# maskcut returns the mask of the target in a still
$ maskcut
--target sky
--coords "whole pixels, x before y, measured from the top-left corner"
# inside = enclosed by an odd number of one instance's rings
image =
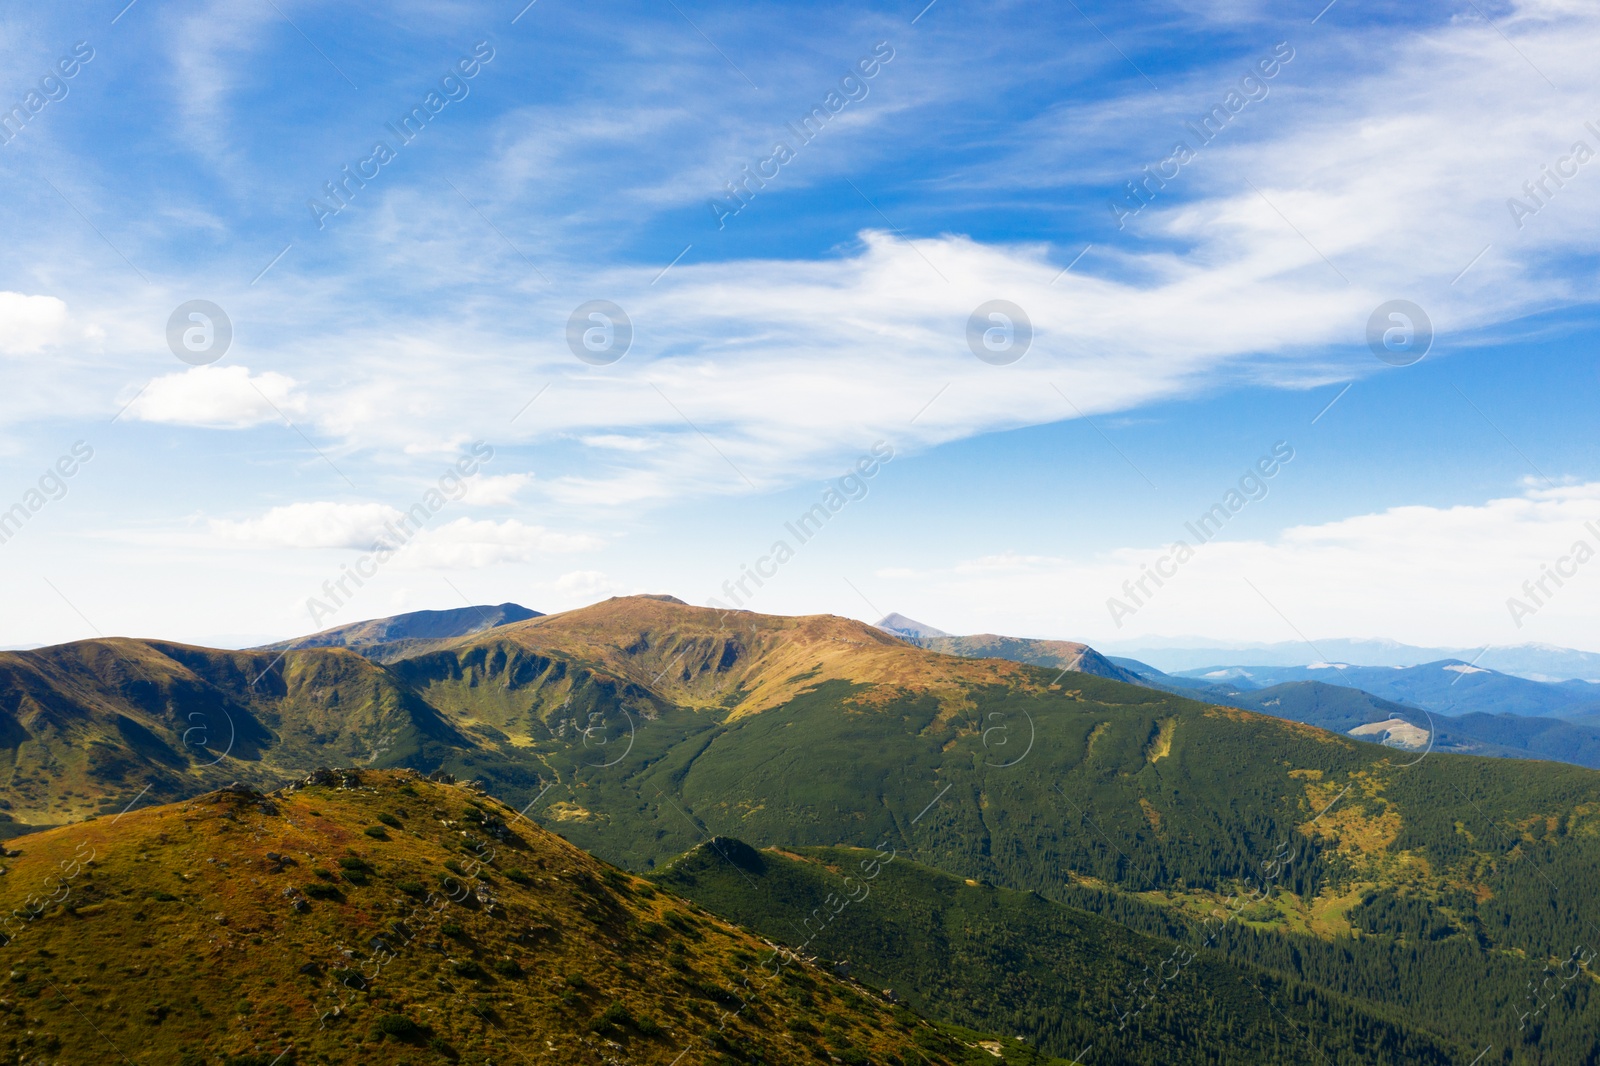
[[[0,17],[0,374],[0,646],[121,634],[238,647],[400,611],[514,601],[548,613],[635,591],[772,613],[906,614],[945,630],[1113,642],[1192,634],[1215,641],[1379,637],[1447,647],[1542,642],[1599,651],[1600,523],[1596,270],[1600,233],[1600,99],[1591,89],[1600,11],[1566,0],[1418,5],[1353,0],[890,4],[449,2],[325,5],[279,0],[10,5]]]

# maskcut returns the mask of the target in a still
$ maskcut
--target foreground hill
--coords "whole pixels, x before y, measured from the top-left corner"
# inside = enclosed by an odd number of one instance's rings
[[[479,793],[401,773],[319,772],[307,786],[265,796],[242,787],[31,836],[6,861],[0,892],[9,919],[0,948],[11,972],[0,1045],[11,1062],[76,1064],[117,1061],[181,1066],[549,1061],[601,1064],[718,1060],[796,1064],[831,1058],[848,1063],[994,1063],[991,1054],[830,973],[778,955],[763,940],[591,857]],[[1005,1048],[1008,1060],[1037,1060],[1027,1048]]]
[[[1217,951],[1136,933],[1098,915],[976,881],[964,880],[879,852],[840,848],[758,850],[722,837],[674,861],[652,879],[763,934],[829,959],[848,961],[870,984],[890,986],[921,1011],[985,1028],[1022,1034],[1049,1053],[1071,1058],[1092,1046],[1095,1060],[1167,1066],[1212,1063],[1224,1047],[1229,1062],[1448,1063],[1469,1061],[1477,1049],[1455,1044],[1455,1033],[1429,1034],[1415,1030],[1404,1012],[1361,1004],[1229,959]],[[823,915],[796,928],[793,915]]]
[[[3,658],[14,683],[4,709],[21,712],[11,754],[27,772],[15,797],[120,811],[162,763],[121,716],[159,738],[204,709],[225,707],[241,741],[209,770],[193,758],[151,780],[193,794],[209,773],[258,782],[350,749],[367,765],[400,765],[467,776],[602,858],[643,873],[715,836],[736,836],[759,847],[883,846],[931,867],[1092,911],[1150,934],[1186,939],[1206,913],[1243,894],[1270,891],[1274,904],[1253,916],[1252,933],[1217,945],[1233,959],[1337,997],[1427,1011],[1429,1031],[1482,1032],[1600,928],[1600,773],[1560,764],[1399,751],[1285,720],[1057,668],[937,654],[853,621],[825,616],[783,618],[691,607],[667,598],[632,597],[495,628],[384,667],[342,649],[230,654],[147,642],[92,642]],[[1552,1042],[1483,1062],[1556,1062],[1573,1042]],[[1442,966],[1472,978],[1448,1004],[1435,995]],[[112,789],[86,752],[131,761]],[[87,770],[59,785],[36,752]],[[1561,983],[1563,1003],[1588,987]]]

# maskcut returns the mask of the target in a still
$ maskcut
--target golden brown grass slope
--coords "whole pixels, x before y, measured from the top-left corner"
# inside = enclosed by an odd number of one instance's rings
[[[564,659],[628,681],[684,708],[725,710],[735,718],[776,707],[826,680],[892,686],[905,692],[961,701],[972,684],[998,684],[1031,690],[1039,684],[1029,671],[1014,662],[931,654],[867,624],[832,615],[778,616],[691,606],[658,596],[616,597],[588,607],[508,625],[461,641],[452,649],[459,653],[496,644],[509,644],[542,655]]]
[[[8,979],[0,997],[0,1060],[17,1063],[245,1064],[336,1063],[640,1063],[706,1062],[948,1064],[971,1060],[972,1048],[874,995],[797,960],[783,964],[764,941],[585,853],[473,789],[433,782],[406,771],[318,771],[318,783],[266,795],[240,787],[29,836],[6,856],[0,882]]]
[[[283,651],[223,651],[159,641],[112,638],[0,655],[0,838],[117,811],[147,785],[149,800],[176,800],[234,780],[270,788],[313,766],[331,763],[432,768],[479,756],[503,763],[527,761],[523,748],[555,734],[564,718],[588,729],[594,718],[571,707],[618,707],[645,721],[673,706],[735,719],[779,706],[827,681],[869,686],[864,701],[932,695],[948,716],[969,708],[977,685],[1037,691],[1040,680],[1019,663],[933,654],[859,622],[832,616],[787,617],[692,607],[666,597],[614,598],[583,609],[516,622],[448,641],[421,641],[420,653],[386,666],[345,648],[317,647]]]

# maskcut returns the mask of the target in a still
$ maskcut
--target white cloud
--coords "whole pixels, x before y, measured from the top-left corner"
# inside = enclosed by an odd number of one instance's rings
[[[91,328],[75,327],[69,315],[67,304],[57,297],[0,291],[0,355],[30,355],[51,347],[76,340],[98,339],[101,331]]]
[[[907,241],[887,232],[862,232],[859,246],[826,260],[683,261],[658,280],[658,265],[591,271],[560,297],[517,294],[521,309],[409,331],[404,342],[364,333],[338,339],[362,371],[327,389],[323,425],[358,447],[399,448],[418,433],[473,424],[477,435],[518,444],[574,436],[592,450],[564,469],[542,471],[554,501],[581,506],[633,506],[688,496],[761,490],[819,475],[879,437],[908,452],[992,431],[1121,411],[1246,382],[1296,389],[1395,371],[1366,350],[1367,321],[1379,304],[1401,297],[1423,305],[1446,352],[1525,315],[1589,299],[1590,286],[1573,281],[1569,261],[1600,243],[1600,158],[1590,162],[1518,230],[1505,203],[1580,138],[1600,147],[1582,123],[1600,116],[1572,108],[1492,29],[1468,18],[1421,30],[1388,27],[1380,38],[1330,36],[1302,43],[1265,102],[1252,106],[1119,236],[1061,274],[1077,248],[987,243],[956,234]],[[1542,5],[1503,23],[1504,32],[1558,84],[1586,84],[1600,21],[1592,12]],[[615,366],[590,368],[573,360],[560,333],[578,293],[604,293],[625,307],[635,326],[634,348]],[[988,367],[969,352],[964,331],[973,308],[999,297],[1024,307],[1036,331],[1031,350],[1014,366]],[[1085,151],[1075,132],[1102,127],[1095,114],[1151,107],[1141,94],[1079,109],[1075,124],[1029,132],[1106,166],[1105,151]],[[1195,108],[1203,110],[1238,79],[1237,63],[1196,79]],[[484,411],[479,380],[521,382],[502,410]],[[550,391],[507,429],[506,421],[548,382]],[[475,373],[458,367],[460,351],[474,351]],[[461,331],[491,334],[463,344]]]
[[[379,540],[392,538],[384,526],[401,518],[401,512],[387,505],[374,503],[343,503],[318,501],[297,503],[273,508],[258,518],[242,520],[212,520],[209,527],[214,536],[226,542],[262,547],[371,549]]]
[[[305,395],[296,391],[299,382],[285,375],[269,370],[253,376],[246,366],[200,366],[154,379],[127,407],[126,414],[135,420],[212,428],[241,429],[279,420],[286,415],[303,415],[307,409]]]
[[[212,536],[223,543],[274,548],[374,550],[379,545],[398,547],[392,562],[402,568],[436,568],[475,569],[510,562],[528,562],[550,554],[586,551],[602,546],[598,539],[585,534],[562,533],[516,520],[495,521],[461,518],[439,525],[423,525],[419,531],[413,518],[395,507],[374,503],[344,503],[322,501],[297,503],[273,508],[257,518],[241,520],[213,520],[209,525]]]
[[[533,480],[533,475],[528,473],[515,473],[502,475],[480,475],[466,480],[461,502],[475,506],[492,506],[513,504],[519,492]]]
[[[396,564],[407,567],[474,569],[509,563],[531,562],[548,554],[586,551],[601,547],[601,541],[588,535],[560,533],[513,519],[498,522],[462,518],[436,528],[427,528],[410,540],[395,557]]]
[[[248,158],[236,139],[241,126],[232,120],[229,103],[262,68],[251,60],[280,34],[281,16],[271,5],[257,5],[244,0],[211,0],[200,9],[172,17],[166,29],[175,110],[180,117],[183,144],[189,148],[192,159],[240,189],[248,182]]]
[[[587,605],[612,596],[628,594],[629,590],[603,572],[595,570],[569,572],[560,576],[553,584],[556,602],[553,606],[566,609]]]
[[[588,446],[563,468],[540,471],[555,501],[596,508],[769,488],[822,474],[880,436],[906,452],[995,430],[1115,412],[1248,380],[1295,388],[1389,371],[1365,350],[1365,322],[1378,303],[1401,296],[1419,301],[1452,340],[1553,305],[1588,299],[1589,286],[1570,281],[1560,265],[1600,241],[1600,160],[1591,162],[1518,231],[1504,202],[1585,133],[1583,119],[1494,30],[1467,18],[1420,31],[1391,27],[1372,38],[1331,33],[1304,41],[1266,100],[1253,106],[1124,232],[1060,274],[1079,247],[988,243],[953,234],[908,242],[885,232],[863,232],[859,246],[821,260],[684,261],[673,267],[568,265],[560,288],[488,282],[498,268],[463,204],[395,184],[348,220],[348,242],[367,251],[332,278],[274,274],[274,297],[241,294],[231,309],[240,323],[274,316],[276,334],[253,339],[262,359],[316,394],[311,406],[285,376],[279,405],[309,432],[337,440],[343,452],[385,457],[454,451],[464,439],[526,444],[573,437]],[[1045,148],[1030,158],[1004,158],[981,178],[1013,190],[1066,174],[1082,197],[1083,169],[1060,165],[1069,154],[1115,171],[1133,161],[1080,134],[1115,127],[1103,115],[1149,114],[1154,106],[1142,89],[1026,128]],[[246,425],[273,418],[236,367],[161,378],[132,408],[134,417],[193,424]],[[1600,20],[1585,8],[1525,5],[1501,28],[1557,84],[1585,84]],[[600,292],[624,305],[636,324],[634,349],[614,367],[585,367],[567,351],[561,330],[575,303]],[[966,320],[977,304],[998,297],[1023,305],[1038,330],[1031,351],[1012,367],[985,366],[966,349]],[[365,270],[399,262],[424,285],[475,283],[447,312],[424,300],[408,313],[370,297]],[[1237,61],[1187,80],[1196,109],[1238,79]],[[508,148],[490,186],[512,188],[535,159]],[[230,38],[206,41],[195,79],[249,44]],[[523,144],[527,114],[509,112],[501,123],[502,146]],[[196,121],[215,122],[232,81],[196,111]],[[516,227],[517,201],[494,205]],[[1491,248],[1456,285],[1450,282],[1488,244]],[[677,130],[664,112],[649,133]],[[190,405],[178,383],[207,395]],[[486,399],[484,381],[505,383]]]
[[[591,434],[580,437],[581,442],[590,447],[631,452],[642,452],[652,450],[659,446],[659,442],[650,438],[617,434]]]
[[[1600,482],[1525,490],[1524,494],[1455,507],[1406,506],[1316,525],[1291,527],[1270,541],[1217,539],[1200,546],[1189,561],[1162,567],[1177,572],[1158,587],[1151,578],[1130,596],[1124,583],[1137,583],[1162,557],[1172,557],[1172,542],[1123,549],[1094,558],[1072,559],[997,555],[961,562],[933,572],[882,571],[874,600],[953,632],[997,631],[1080,639],[1130,639],[1154,634],[1215,633],[1243,639],[1290,640],[1335,635],[1388,636],[1412,643],[1459,646],[1541,640],[1577,647],[1593,645],[1592,606],[1600,587]],[[1536,582],[1582,539],[1598,557],[1582,565],[1563,564],[1575,573],[1559,588],[1549,578],[1539,608],[1518,627],[1506,602],[1513,596],[1530,602],[1523,582]],[[1115,627],[1108,600],[1114,596],[1136,609]],[[1195,537],[1177,522],[1173,539]]]

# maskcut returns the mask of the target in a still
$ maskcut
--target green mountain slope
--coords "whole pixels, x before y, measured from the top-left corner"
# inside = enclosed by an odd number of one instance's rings
[[[0,657],[0,689],[13,771],[0,793],[20,822],[39,824],[123,806],[149,783],[152,797],[190,795],[219,780],[282,782],[290,770],[332,761],[438,769],[481,780],[490,791],[603,858],[642,873],[718,834],[765,846],[888,846],[923,864],[1094,911],[1149,933],[1178,937],[1231,896],[1260,889],[1269,863],[1274,902],[1244,936],[1230,931],[1217,945],[1234,959],[1371,1004],[1390,996],[1422,1013],[1433,1030],[1465,1002],[1486,1016],[1518,1012],[1517,990],[1600,936],[1600,773],[1558,764],[1398,751],[1284,720],[1056,668],[936,654],[845,618],[779,618],[636,597],[497,627],[385,667],[342,649],[225,653],[150,642],[104,641]],[[182,730],[197,712],[238,739],[211,767],[195,755],[219,749]],[[1444,965],[1464,983],[1448,985],[1432,975]],[[1455,1007],[1432,993],[1450,987]]]
[[[1215,1062],[1222,1047],[1232,1063],[1448,1063],[1471,1060],[1451,1034],[1424,1034],[1407,1025],[1402,1012],[1386,1012],[1230,961],[1214,951],[1141,935],[1094,914],[1049,902],[1037,894],[1015,892],[953,877],[884,852],[839,848],[758,851],[723,837],[669,863],[653,880],[780,942],[832,961],[848,960],[855,977],[893,990],[923,1012],[1026,1037],[1047,1053],[1104,1064],[1182,1064]]]
[[[1346,734],[1371,724],[1398,721],[1411,724],[1421,733],[1432,732],[1432,751],[1514,758],[1550,759],[1600,769],[1600,729],[1591,721],[1474,712],[1457,716],[1431,715],[1421,709],[1381,699],[1361,690],[1315,682],[1288,682],[1263,689],[1228,693],[1227,703]],[[1427,740],[1416,733],[1398,732],[1406,735],[1385,742],[1417,750],[1427,747]],[[1375,740],[1379,737],[1367,732],[1362,739]]]
[[[81,642],[25,652],[0,653],[0,832],[11,834],[123,808],[139,792],[156,801],[181,798],[233,780],[271,786],[327,761],[427,765],[472,742],[386,670],[351,652],[332,648],[283,653],[229,652],[161,642],[114,639]]]

